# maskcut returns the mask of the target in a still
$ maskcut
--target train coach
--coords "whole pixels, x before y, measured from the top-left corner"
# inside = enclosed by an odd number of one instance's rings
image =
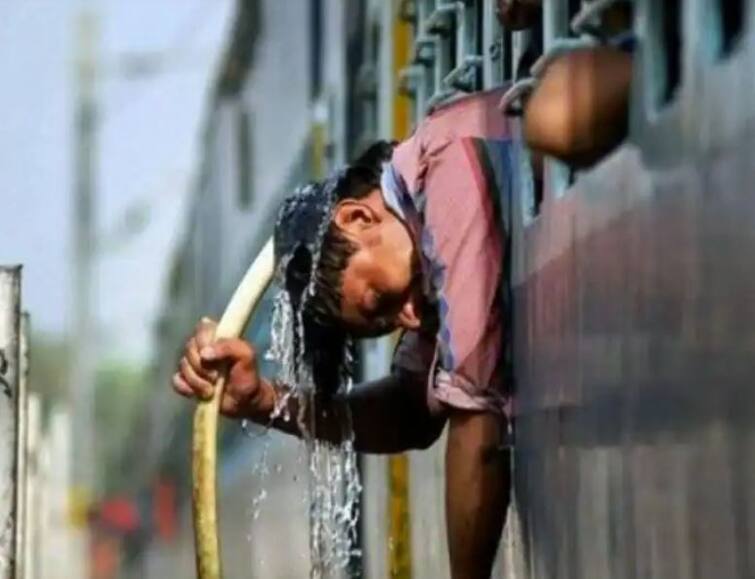
[[[606,15],[619,4],[630,17],[625,32],[633,47],[633,69],[628,136],[620,146],[589,168],[577,171],[551,158],[538,168],[523,154],[510,211],[511,377],[515,391],[513,443],[513,498],[494,576],[540,579],[716,577],[744,579],[755,576],[755,462],[752,377],[755,373],[755,271],[749,263],[755,247],[754,171],[755,11],[748,0],[542,0],[536,19],[525,26],[501,26],[501,2],[494,0],[312,0],[308,1],[250,0],[240,2],[206,117],[202,157],[182,244],[178,248],[159,326],[154,381],[167,385],[185,338],[200,315],[220,312],[243,270],[268,237],[279,201],[299,182],[320,177],[377,138],[403,139],[426,114],[468,93],[507,85],[523,91],[537,83],[537,63],[574,49],[606,42]],[[306,470],[298,443],[281,435],[227,425],[221,440],[221,531],[227,577],[303,577],[309,574]],[[389,457],[362,457],[361,554],[344,574],[361,577],[448,577],[443,508],[443,447],[440,441],[428,450]],[[194,566],[189,499],[189,409],[164,388],[155,407],[140,484],[148,487],[155,478],[174,481],[181,500],[180,532],[169,541],[148,535],[130,545],[127,572],[134,577],[190,576]],[[363,379],[384,373],[391,358],[390,338],[362,344],[359,365]],[[269,330],[269,304],[250,329],[248,336],[264,350]],[[516,91],[506,113],[516,114]]]

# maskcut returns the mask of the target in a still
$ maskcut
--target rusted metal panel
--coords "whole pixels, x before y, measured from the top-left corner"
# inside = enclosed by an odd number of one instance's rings
[[[16,503],[16,440],[19,367],[20,285],[20,267],[0,267],[0,579],[12,579],[16,577],[14,560],[15,554]]]

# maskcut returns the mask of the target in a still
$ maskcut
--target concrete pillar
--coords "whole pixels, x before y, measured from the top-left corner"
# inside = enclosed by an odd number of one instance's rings
[[[20,306],[20,267],[0,267],[0,579],[15,579],[16,507],[17,433],[19,358]]]

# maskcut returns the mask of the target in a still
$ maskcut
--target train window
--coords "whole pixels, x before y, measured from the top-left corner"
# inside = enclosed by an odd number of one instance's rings
[[[520,190],[523,201],[523,216],[525,225],[531,222],[540,215],[544,196],[544,160],[542,156],[532,151],[523,148],[518,156],[519,171],[520,179]]]
[[[537,217],[540,213],[544,196],[544,177],[543,158],[539,156],[530,159],[530,163],[532,168],[532,185],[533,207],[533,217]]]
[[[717,0],[719,14],[720,36],[720,56],[725,57],[731,54],[737,47],[742,36],[744,27],[745,13],[745,0]]]
[[[237,134],[238,182],[238,194],[239,204],[242,208],[246,208],[250,206],[252,201],[253,176],[252,171],[252,157],[251,134],[252,130],[249,112],[242,105],[239,110],[239,116],[237,124]]]
[[[582,5],[582,0],[568,0],[568,4],[569,20],[570,21],[578,14],[581,9]]]
[[[512,54],[513,46],[512,32],[510,30],[504,29],[502,34],[501,43],[502,78],[507,81],[511,81],[514,77],[513,72],[513,64],[510,55]]]
[[[665,0],[661,2],[650,2],[654,12],[651,24],[655,27],[654,32],[658,42],[657,47],[662,57],[653,60],[651,66],[655,66],[656,88],[656,106],[662,107],[670,103],[674,98],[681,83],[682,71],[682,28],[683,0]]]

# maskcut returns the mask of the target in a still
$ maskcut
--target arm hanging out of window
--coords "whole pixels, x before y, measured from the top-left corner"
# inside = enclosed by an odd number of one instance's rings
[[[617,49],[605,47],[580,50],[560,57],[548,66],[540,84],[526,105],[524,123],[524,135],[529,147],[543,154],[554,157],[574,167],[589,167],[601,159],[623,141],[628,132],[629,100],[632,72],[632,56]]]

